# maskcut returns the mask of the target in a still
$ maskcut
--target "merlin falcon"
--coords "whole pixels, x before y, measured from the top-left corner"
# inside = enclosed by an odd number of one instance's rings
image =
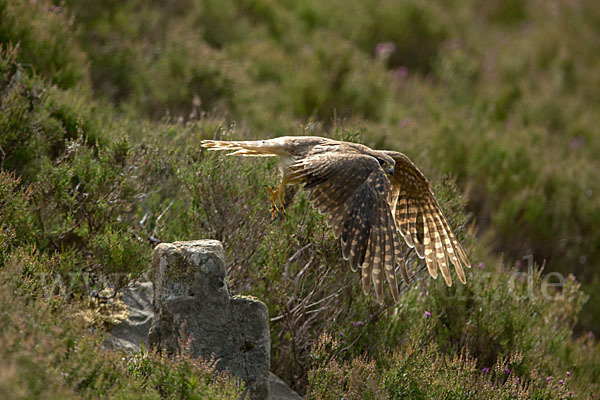
[[[319,137],[286,136],[266,140],[248,141],[203,140],[201,145],[209,150],[228,150],[233,152],[227,155],[265,157],[278,157],[282,180],[279,186],[269,190],[273,215],[284,213],[284,197],[286,185],[303,185],[304,189],[310,192],[310,200],[317,209],[326,216],[327,224],[333,228],[336,237],[341,239],[342,255],[350,264],[353,269],[361,268],[363,292],[368,296],[372,284],[378,302],[383,303],[383,273],[389,283],[393,299],[398,303],[399,299],[396,271],[397,267],[408,285],[409,279],[399,240],[401,234],[408,246],[415,249],[416,255],[425,260],[430,276],[437,278],[439,269],[448,287],[453,284],[448,266],[452,264],[460,281],[465,284],[464,267],[471,268],[465,252],[453,233],[434,195],[430,184],[420,170],[401,152],[371,149],[365,145]]]

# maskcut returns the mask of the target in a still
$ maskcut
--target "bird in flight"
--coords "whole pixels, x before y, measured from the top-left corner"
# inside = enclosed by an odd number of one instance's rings
[[[353,269],[362,268],[362,291],[368,296],[372,283],[377,301],[383,304],[383,273],[389,283],[393,299],[399,301],[396,266],[408,285],[409,279],[400,244],[401,235],[407,245],[414,248],[418,257],[425,260],[430,276],[437,278],[439,269],[448,287],[452,284],[449,268],[452,263],[460,282],[465,283],[464,267],[471,268],[465,252],[453,233],[434,195],[430,184],[418,168],[402,152],[374,150],[364,145],[320,137],[286,136],[271,139],[251,141],[234,141],[204,140],[201,145],[209,150],[228,150],[233,152],[227,155],[259,157],[278,157],[283,180],[277,188],[269,188],[273,214],[284,213],[285,186],[303,184],[304,189],[309,191],[313,206],[326,215],[327,224],[333,228],[336,237],[341,239],[342,255],[350,264]]]

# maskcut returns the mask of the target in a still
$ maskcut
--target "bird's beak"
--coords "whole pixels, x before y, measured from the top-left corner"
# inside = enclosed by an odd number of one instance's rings
[[[394,171],[395,171],[394,167],[392,167],[387,170],[388,174],[392,176],[394,175]]]

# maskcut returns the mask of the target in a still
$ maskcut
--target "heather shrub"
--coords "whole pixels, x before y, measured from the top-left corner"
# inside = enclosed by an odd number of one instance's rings
[[[81,136],[85,137],[91,144],[102,139],[98,136],[98,122],[92,113],[93,107],[84,102],[86,98],[72,92],[64,92],[47,84],[43,80],[27,71],[23,64],[18,61],[22,49],[9,44],[0,48],[0,80],[2,112],[0,118],[2,128],[0,132],[1,164],[4,169],[14,171],[28,181],[32,181],[49,160],[57,158],[65,149],[66,140],[73,140]]]
[[[31,194],[31,188],[25,187],[20,187],[20,179],[15,177],[13,173],[0,171],[0,266],[4,263],[5,259],[12,249],[33,239],[32,236],[33,217],[28,211],[28,204]]]
[[[503,275],[482,271],[470,274],[470,285],[449,290],[439,281],[431,285],[423,284],[406,292],[400,305],[386,314],[385,328],[368,329],[369,322],[352,325],[373,342],[387,330],[377,345],[384,347],[365,359],[365,354],[348,357],[347,341],[353,341],[352,335],[330,333],[321,335],[311,351],[313,369],[308,374],[308,393],[315,398],[363,398],[565,398],[577,393],[593,392],[598,378],[598,370],[581,367],[591,362],[590,347],[598,346],[592,342],[569,343],[565,338],[572,334],[573,320],[584,300],[577,283],[570,277],[561,292],[555,291],[535,268],[526,273],[500,266]],[[371,381],[384,383],[374,388],[370,385]],[[552,335],[542,333],[550,331]]]
[[[236,380],[222,373],[216,373],[211,362],[192,358],[184,351],[172,360],[147,350],[134,354],[102,349],[102,334],[82,334],[85,325],[77,310],[77,305],[66,302],[63,296],[50,294],[46,297],[36,298],[12,291],[12,284],[16,279],[5,269],[1,271],[0,304],[0,360],[5,368],[0,377],[0,387],[6,399],[29,398],[96,398],[100,397],[139,398],[238,399],[244,387]],[[51,267],[51,260],[46,259],[47,268]]]
[[[69,10],[45,0],[33,2],[3,0],[0,4],[0,45],[5,46],[9,44],[19,48],[18,61],[62,88],[70,88],[78,86],[79,90],[86,90],[88,75],[88,65],[86,55],[81,49],[73,34],[75,28],[69,14]]]

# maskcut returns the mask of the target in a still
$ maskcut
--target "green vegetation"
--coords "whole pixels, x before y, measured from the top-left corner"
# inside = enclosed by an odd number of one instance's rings
[[[0,361],[0,391],[12,398],[237,398],[243,389],[225,374],[213,381],[211,362],[192,360],[185,354],[170,360],[148,350],[134,356],[101,349],[102,336],[111,319],[90,321],[82,316],[95,303],[88,300],[108,276],[117,290],[147,269],[153,246],[160,241],[212,238],[224,241],[231,292],[257,296],[267,304],[271,316],[272,370],[308,398],[461,398],[586,399],[600,390],[600,346],[591,332],[600,322],[600,202],[596,201],[600,170],[600,91],[600,10],[592,0],[541,2],[511,1],[342,0],[244,0],[99,2],[0,0]],[[418,273],[424,268],[411,251],[406,255],[419,280],[403,290],[400,304],[379,305],[361,292],[358,273],[351,273],[323,217],[307,206],[307,195],[298,191],[285,219],[271,222],[265,185],[275,183],[278,173],[272,160],[239,160],[201,151],[199,141],[208,138],[244,139],[292,134],[323,135],[406,152],[432,181],[440,203],[473,262],[466,286],[447,287]],[[555,271],[566,277],[562,286],[546,288],[546,273]],[[531,255],[537,266],[524,269],[522,258]]]

